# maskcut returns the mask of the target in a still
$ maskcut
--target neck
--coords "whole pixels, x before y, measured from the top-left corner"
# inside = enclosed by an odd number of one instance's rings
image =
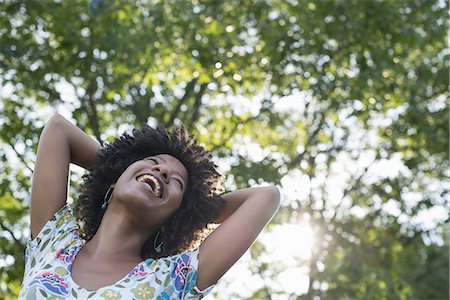
[[[115,209],[110,205],[104,215],[98,230],[91,240],[84,246],[86,253],[90,256],[101,260],[108,259],[115,259],[141,261],[141,250],[144,244],[152,232],[153,232],[158,228],[142,228],[142,224],[137,224],[131,221],[135,219],[124,210]]]

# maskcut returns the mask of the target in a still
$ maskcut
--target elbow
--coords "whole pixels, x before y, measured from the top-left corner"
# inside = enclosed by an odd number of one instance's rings
[[[279,208],[280,204],[280,200],[281,196],[278,187],[274,186],[270,186],[266,187],[266,192],[268,195],[267,199],[269,199],[274,209],[276,210]]]
[[[57,128],[62,125],[65,119],[64,117],[57,113],[55,113],[47,122],[45,127],[57,127]]]
[[[281,195],[278,187],[274,186],[273,187],[274,196],[276,204],[277,210],[280,205],[281,199]]]
[[[266,192],[266,196],[264,197],[266,200],[266,207],[268,215],[267,215],[269,219],[273,217],[278,210],[280,205],[280,198],[281,198],[279,189],[275,186],[268,186]]]

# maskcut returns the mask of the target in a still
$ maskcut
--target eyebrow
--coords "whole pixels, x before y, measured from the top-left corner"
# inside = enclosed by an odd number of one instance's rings
[[[175,175],[176,174],[182,179],[183,183],[183,189],[186,185],[186,182],[183,176],[177,171],[175,171]],[[166,163],[167,163],[167,161],[161,157],[157,156],[153,156],[156,158],[161,160]]]

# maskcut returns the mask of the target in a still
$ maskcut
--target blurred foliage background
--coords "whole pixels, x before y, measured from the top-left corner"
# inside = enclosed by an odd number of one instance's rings
[[[282,192],[282,207],[265,231],[269,232],[287,225],[307,224],[314,236],[307,259],[293,254],[288,264],[269,249],[289,244],[254,242],[244,266],[256,284],[247,283],[245,289],[236,287],[237,278],[225,275],[209,299],[448,299],[449,287],[449,180],[448,147],[449,130],[448,85],[449,53],[445,38],[448,31],[448,0],[365,0],[303,1],[298,0],[209,1],[193,0],[143,1],[25,1],[1,0],[0,9],[0,299],[17,298],[23,273],[24,249],[29,232],[28,214],[31,179],[40,131],[53,111],[63,114],[102,143],[130,128],[145,123],[161,122],[168,126],[181,121],[211,150],[227,175],[226,189],[230,190],[251,185],[270,183],[278,185]],[[81,172],[74,169],[70,196],[75,200]],[[302,245],[301,234],[289,234],[289,240]],[[306,286],[303,290],[292,288],[292,283]],[[300,270],[306,274],[306,279],[298,275]]]

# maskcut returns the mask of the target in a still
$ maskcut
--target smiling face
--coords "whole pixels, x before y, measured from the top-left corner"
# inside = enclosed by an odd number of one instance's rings
[[[158,154],[135,162],[129,166],[120,176],[115,185],[112,201],[116,201],[125,205],[133,214],[141,220],[147,220],[153,225],[162,225],[180,206],[189,180],[188,173],[185,167],[179,160],[172,156],[167,154]]]

